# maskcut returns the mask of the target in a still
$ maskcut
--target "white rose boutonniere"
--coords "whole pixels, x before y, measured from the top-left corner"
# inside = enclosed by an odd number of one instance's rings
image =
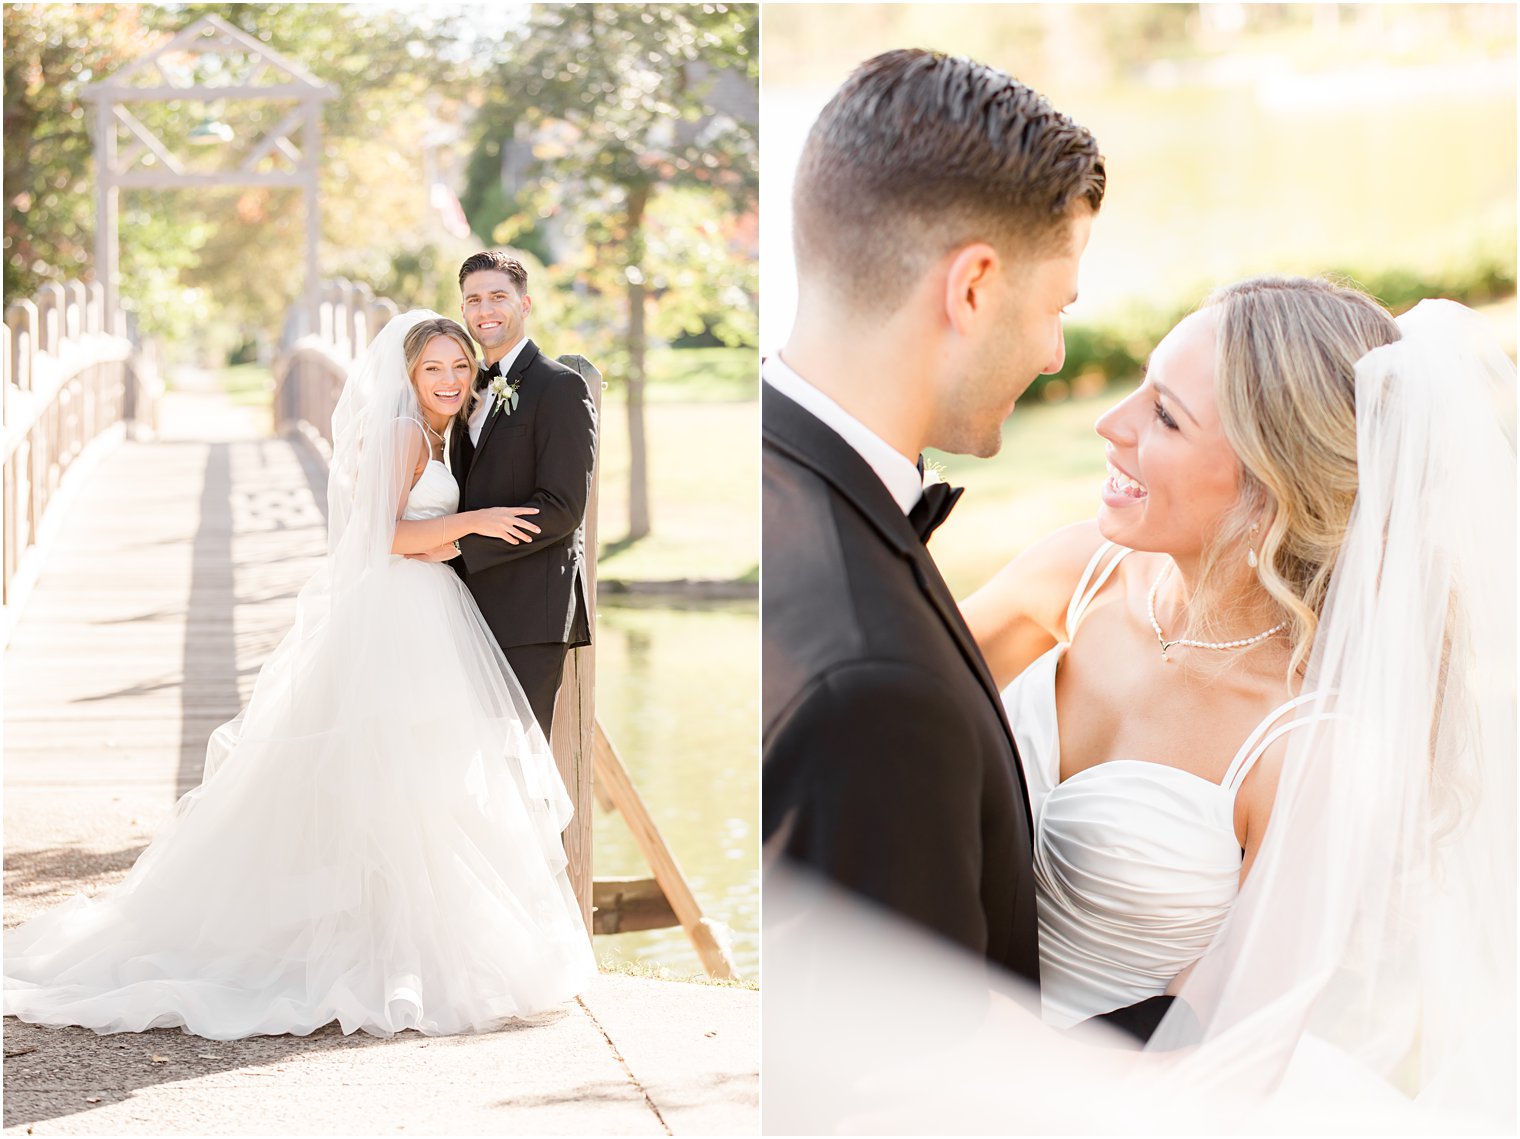
[[[926,488],[937,483],[945,482],[945,469],[939,462],[925,458],[924,463],[923,486]]]
[[[521,384],[521,379],[514,382],[508,380],[506,376],[500,375],[492,378],[489,384],[489,389],[496,399],[492,414],[500,413],[504,409],[509,416],[517,409],[519,401],[518,390]]]

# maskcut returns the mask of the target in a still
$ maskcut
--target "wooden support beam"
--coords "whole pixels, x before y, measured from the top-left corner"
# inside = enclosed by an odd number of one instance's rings
[[[304,83],[245,84],[185,87],[163,85],[135,87],[127,86],[101,87],[96,89],[118,103],[151,101],[158,102],[179,100],[208,102],[225,99],[251,99],[296,100],[312,97],[323,99],[333,98],[336,94],[335,90],[314,87]]]
[[[679,923],[658,882],[652,878],[609,878],[595,880],[593,884],[593,932],[597,934],[616,934],[669,928]]]
[[[162,161],[166,169],[176,176],[185,174],[183,165],[175,155],[145,126],[125,107],[118,104],[112,107],[113,116],[128,129],[142,145],[146,147]]]
[[[734,966],[730,956],[703,914],[680,869],[638,793],[613,745],[598,721],[595,727],[595,775],[598,782],[605,782],[609,796],[617,807],[678,920],[691,940],[708,976],[728,979],[734,975]]]
[[[177,188],[223,186],[270,186],[304,188],[311,179],[305,171],[280,172],[276,171],[263,172],[187,173],[177,175],[167,171],[153,171],[140,168],[116,174],[112,180],[113,185],[124,188]]]
[[[293,149],[288,139],[304,121],[306,111],[304,106],[297,106],[274,128],[265,135],[258,144],[240,163],[239,170],[243,172],[253,172],[258,162],[283,143],[285,148],[280,151],[294,163],[299,163],[299,152],[291,153]]]
[[[585,531],[587,604],[593,631],[593,644],[571,649],[567,655],[561,687],[557,698],[550,737],[558,769],[571,798],[575,814],[563,837],[568,860],[567,872],[588,930],[592,929],[592,858],[593,852],[592,811],[594,774],[593,727],[595,716],[595,632],[597,487],[599,483],[599,453],[594,462],[591,492],[584,523]],[[602,384],[600,372],[584,356],[559,356],[559,362],[574,369],[587,381],[599,414]]]

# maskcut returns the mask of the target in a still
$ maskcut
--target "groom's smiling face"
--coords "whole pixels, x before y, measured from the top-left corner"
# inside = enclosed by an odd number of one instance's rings
[[[531,310],[531,299],[527,294],[520,292],[507,273],[493,269],[483,269],[470,274],[462,283],[461,313],[471,334],[480,346],[488,363],[497,361],[523,337],[526,317]]]

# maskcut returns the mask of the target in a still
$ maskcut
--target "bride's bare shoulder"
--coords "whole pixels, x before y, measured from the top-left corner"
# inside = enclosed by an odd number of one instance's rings
[[[1040,654],[1065,638],[1065,613],[1080,579],[1104,540],[1094,519],[1061,528],[1029,546],[1008,563],[992,579],[961,603],[962,611],[997,680],[1009,679]]]

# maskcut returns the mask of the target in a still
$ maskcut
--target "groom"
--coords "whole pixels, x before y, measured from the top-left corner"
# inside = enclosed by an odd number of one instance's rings
[[[1065,359],[1061,312],[1076,299],[1078,264],[1105,189],[1105,167],[1093,136],[1008,75],[970,60],[898,49],[864,62],[824,108],[806,140],[794,188],[794,236],[799,292],[797,321],[783,348],[763,364],[763,832],[768,866],[802,866],[1034,983],[1040,976],[1029,801],[1013,739],[989,671],[924,543],[960,493],[942,485],[924,488],[919,453],[928,446],[986,457],[1000,450],[1002,424],[1035,376],[1059,371]],[[1165,1000],[1110,1015],[1119,1026],[1143,1036],[1159,1021]]]
[[[467,258],[459,272],[463,321],[482,351],[484,362],[475,382],[479,398],[465,431],[455,429],[450,442],[450,463],[460,490],[460,511],[496,506],[531,506],[539,511],[529,519],[540,529],[529,541],[514,545],[495,537],[467,535],[455,543],[459,554],[452,563],[474,598],[514,672],[546,737],[550,732],[567,650],[590,643],[584,526],[596,448],[596,409],[588,384],[578,372],[542,354],[524,330],[531,305],[524,265],[504,252],[487,250]]]

